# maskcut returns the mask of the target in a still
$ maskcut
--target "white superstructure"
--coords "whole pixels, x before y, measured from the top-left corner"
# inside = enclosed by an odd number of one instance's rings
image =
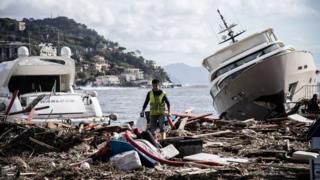
[[[2,104],[2,111],[7,110],[9,105],[10,99],[15,91],[19,91],[19,95],[15,100],[9,114],[17,114],[8,117],[12,120],[20,120],[26,117],[35,120],[58,118],[59,119],[70,119],[93,118],[103,120],[103,115],[97,96],[96,92],[86,92],[78,93],[74,92],[73,87],[75,76],[75,65],[74,61],[71,57],[71,50],[67,47],[63,47],[59,56],[56,55],[56,49],[49,46],[44,46],[40,56],[30,56],[27,47],[20,47],[18,50],[18,58],[14,60],[0,63],[0,104]],[[42,99],[34,106],[31,105],[35,103],[37,98]],[[32,114],[28,108],[31,107],[36,111]]]

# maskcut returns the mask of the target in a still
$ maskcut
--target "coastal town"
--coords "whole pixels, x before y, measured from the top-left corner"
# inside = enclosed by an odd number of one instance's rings
[[[122,68],[120,74],[110,74],[111,70],[111,65],[108,60],[101,56],[97,55],[94,55],[91,61],[82,61],[82,57],[80,59],[76,65],[76,71],[79,79],[77,80],[76,78],[76,81],[81,81],[82,78],[87,74],[92,76],[97,75],[95,78],[95,81],[92,82],[92,86],[127,86],[125,85],[132,86],[141,86],[150,84],[149,80],[145,79],[144,73],[141,69],[135,68]],[[151,67],[157,68],[157,67],[154,62]]]

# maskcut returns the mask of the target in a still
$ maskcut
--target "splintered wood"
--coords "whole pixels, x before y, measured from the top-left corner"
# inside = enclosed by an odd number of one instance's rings
[[[309,179],[309,164],[304,162],[309,154],[303,151],[310,151],[309,142],[304,139],[304,135],[307,130],[306,122],[284,119],[265,121],[257,121],[253,119],[242,121],[230,120],[218,120],[206,115],[196,115],[189,113],[180,113],[175,122],[176,131],[169,128],[168,137],[181,136],[191,138],[201,138],[203,142],[203,150],[204,156],[195,156],[201,158],[208,156],[217,160],[229,162],[222,166],[215,167],[204,165],[199,166],[191,162],[182,167],[172,167],[160,164],[153,168],[144,167],[133,171],[125,172],[116,169],[110,162],[96,161],[92,163],[91,155],[97,152],[105,147],[113,132],[120,133],[131,128],[127,126],[103,126],[95,125],[90,128],[59,123],[49,123],[43,126],[33,125],[28,124],[24,125],[3,123],[0,127],[0,156],[1,178],[18,177],[36,179],[42,178],[57,179],[122,179],[126,177],[130,179],[232,179],[240,178],[249,179]],[[78,168],[85,162],[90,162],[90,169],[86,170]],[[298,157],[292,155],[297,151],[301,152]],[[182,160],[177,157],[172,160]],[[240,160],[246,159],[245,163]]]

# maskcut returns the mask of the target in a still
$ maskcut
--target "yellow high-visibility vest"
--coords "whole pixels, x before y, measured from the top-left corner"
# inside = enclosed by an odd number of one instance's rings
[[[155,96],[152,90],[149,92],[150,106],[150,115],[161,115],[165,113],[165,102],[164,104],[163,99],[165,95],[165,94],[162,90],[162,92],[159,96]]]

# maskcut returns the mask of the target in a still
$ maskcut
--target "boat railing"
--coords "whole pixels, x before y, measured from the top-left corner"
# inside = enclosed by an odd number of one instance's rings
[[[295,101],[299,101],[303,99],[311,99],[313,95],[314,94],[318,94],[320,91],[320,84],[316,84],[318,85],[305,85],[303,86],[294,93],[293,96],[294,96],[301,97]]]

